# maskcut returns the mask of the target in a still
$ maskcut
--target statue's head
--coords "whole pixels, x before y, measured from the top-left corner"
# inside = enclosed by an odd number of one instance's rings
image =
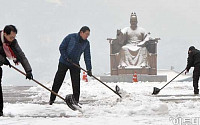
[[[137,22],[138,24],[136,13],[131,13],[130,20],[131,27],[137,27]]]

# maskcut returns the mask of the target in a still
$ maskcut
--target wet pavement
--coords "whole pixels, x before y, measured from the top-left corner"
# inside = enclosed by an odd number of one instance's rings
[[[32,96],[36,95],[37,93],[32,92],[28,91],[31,87],[32,86],[2,86],[3,92],[3,97],[5,104],[6,102],[9,103],[18,103],[16,102],[20,103],[18,102],[27,103],[31,103],[33,99]]]
[[[33,97],[39,93],[30,91],[28,90],[33,86],[4,86],[2,87],[3,91],[3,95],[4,103],[12,103],[10,104],[18,103],[25,103],[42,104],[46,104],[50,103],[48,101],[50,100],[37,100],[39,99],[35,97]],[[85,99],[81,99],[79,103],[82,104],[86,104],[95,102],[98,100]],[[63,103],[62,99],[61,101],[56,101],[55,103],[59,104],[63,104]],[[38,101],[35,101],[36,100]]]

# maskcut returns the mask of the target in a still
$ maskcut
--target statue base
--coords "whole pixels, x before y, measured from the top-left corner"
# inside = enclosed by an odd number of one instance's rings
[[[115,75],[128,74],[134,74],[136,72],[138,74],[154,75],[157,75],[157,69],[155,68],[141,67],[124,67],[126,68],[122,68],[112,69],[111,71],[111,75]]]
[[[113,83],[120,82],[127,82],[132,83],[133,81],[133,74],[121,74],[119,75],[104,76],[100,76],[100,80],[102,80],[104,82],[115,82]],[[167,82],[167,76],[165,75],[152,75],[138,74],[137,77],[138,81],[145,82]]]

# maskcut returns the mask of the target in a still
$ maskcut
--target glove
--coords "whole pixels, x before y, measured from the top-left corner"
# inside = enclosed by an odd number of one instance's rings
[[[10,62],[6,59],[4,63],[2,64],[9,66],[11,69],[11,66]]]
[[[20,62],[18,60],[14,60],[12,61],[16,64],[14,65],[19,65]]]
[[[189,71],[186,69],[185,74],[186,75]]]
[[[71,63],[73,62],[72,59],[68,58],[67,57],[67,61]]]
[[[92,76],[92,71],[90,70],[88,70],[87,73],[89,76]]]
[[[26,79],[32,80],[33,78],[33,76],[31,72],[27,72],[26,75]]]

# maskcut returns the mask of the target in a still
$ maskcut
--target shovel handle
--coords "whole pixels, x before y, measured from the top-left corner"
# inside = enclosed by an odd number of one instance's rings
[[[91,75],[92,77],[104,85],[116,94],[121,98],[123,97],[117,92],[103,82],[99,79],[93,75]],[[66,60],[69,62],[80,69],[86,72],[87,72],[87,71],[78,65],[69,60]]]
[[[161,90],[170,83],[176,78],[183,73],[186,69],[185,69],[176,76],[172,79],[165,85],[159,90]]]
[[[60,98],[65,101],[66,100],[55,92],[51,90],[36,80],[34,79],[32,79],[34,82],[38,84],[52,93]],[[19,72],[25,76],[26,76],[26,73],[25,73],[12,65],[11,64],[11,68],[12,68]]]

